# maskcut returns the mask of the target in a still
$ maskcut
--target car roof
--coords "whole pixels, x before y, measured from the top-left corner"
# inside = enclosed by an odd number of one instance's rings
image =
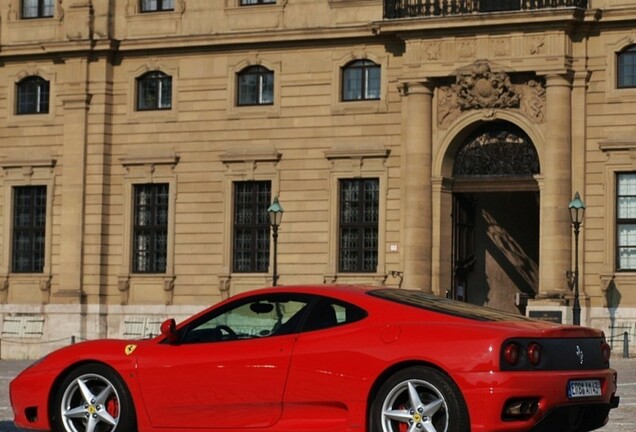
[[[363,285],[316,284],[314,285],[296,285],[271,287],[248,292],[232,297],[238,299],[255,295],[277,293],[296,293],[331,297],[352,303],[365,308],[369,308],[374,304],[383,310],[396,308],[418,313],[417,311],[435,314],[442,314],[447,319],[451,317],[464,320],[487,322],[506,321],[536,321],[521,315],[448,299],[420,290],[413,290]]]
[[[365,285],[337,284],[308,284],[306,285],[284,285],[257,289],[237,294],[229,299],[236,299],[255,295],[281,292],[329,296],[342,299],[349,298],[350,300],[365,298],[367,293],[374,290],[380,289],[381,287]]]

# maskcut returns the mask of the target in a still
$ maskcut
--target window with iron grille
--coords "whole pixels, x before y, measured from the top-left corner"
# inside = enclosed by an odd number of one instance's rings
[[[137,79],[137,108],[139,111],[150,110],[167,110],[171,109],[172,103],[172,77],[160,72],[156,71],[147,73]]]
[[[133,273],[165,273],[167,262],[169,188],[169,184],[145,184],[134,186],[133,258]]]
[[[46,186],[20,186],[13,189],[13,226],[12,271],[16,273],[42,273],[44,268],[47,189]]]
[[[54,13],[54,0],[22,0],[22,13],[21,17],[24,19],[37,18],[42,18],[53,17]]]
[[[17,114],[45,114],[49,112],[49,103],[50,83],[38,76],[30,76],[21,80],[16,86],[17,92],[17,105],[16,110]]]
[[[251,66],[244,69],[237,74],[237,79],[238,83],[237,87],[238,91],[237,98],[237,102],[239,106],[259,105],[272,105],[274,94],[274,72],[262,66]]]
[[[174,10],[174,0],[141,0],[141,12],[149,12],[166,11],[170,11]]]
[[[241,273],[260,272],[267,272],[269,268],[270,244],[270,233],[269,218],[267,210],[271,200],[271,182],[267,181],[234,182],[233,240],[233,272]]]
[[[619,173],[617,176],[617,209],[616,214],[617,222],[617,250],[616,254],[617,270],[628,271],[636,271],[636,173]]]
[[[381,70],[380,66],[373,62],[368,60],[357,60],[347,64],[342,70],[342,101],[372,100],[376,100],[380,98],[381,74]]]
[[[378,232],[379,210],[379,180],[374,178],[366,179],[346,179],[340,180],[339,213],[339,272],[376,272],[378,261]]]
[[[619,88],[632,88],[636,87],[636,45],[633,45],[622,52],[618,54],[618,66],[617,64],[618,75],[617,80]]]

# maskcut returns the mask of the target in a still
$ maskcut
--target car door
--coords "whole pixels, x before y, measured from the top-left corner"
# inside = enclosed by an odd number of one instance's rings
[[[316,425],[316,430],[336,430],[363,429],[365,425],[349,424],[353,410],[363,409],[366,403],[366,395],[364,391],[369,385],[367,377],[369,359],[359,347],[372,346],[375,342],[369,332],[365,330],[364,320],[368,313],[356,306],[325,297],[313,303],[296,341],[285,392],[284,403],[284,416],[286,420],[303,419],[307,422]]]
[[[218,429],[243,428],[266,428],[276,424],[282,413],[282,399],[296,336],[291,330],[307,302],[302,298],[281,294],[244,299],[211,313],[179,330],[180,342],[175,344],[161,343],[138,353],[138,376],[147,413],[153,427],[160,428]]]

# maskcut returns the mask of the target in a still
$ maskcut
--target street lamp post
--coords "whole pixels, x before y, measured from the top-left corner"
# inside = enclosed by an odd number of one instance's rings
[[[278,200],[278,196],[276,196],[271,204],[268,209],[269,219],[270,225],[272,229],[272,234],[274,247],[273,256],[273,286],[277,285],[278,276],[277,269],[277,255],[278,233],[278,229],[280,225],[282,220],[282,216],[284,211]]]
[[[579,251],[579,239],[580,227],[583,221],[586,207],[578,192],[576,192],[574,198],[569,204],[570,217],[574,233],[575,241],[575,261],[574,272],[568,272],[569,277],[574,293],[573,316],[573,325],[580,325],[580,321],[581,309],[579,297],[579,263],[578,259]]]

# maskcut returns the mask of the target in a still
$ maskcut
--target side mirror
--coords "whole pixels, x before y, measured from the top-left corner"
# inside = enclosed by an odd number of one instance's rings
[[[178,340],[178,336],[176,330],[176,323],[174,319],[168,319],[161,324],[160,330],[162,335],[166,337],[167,341],[170,343],[176,343]]]

